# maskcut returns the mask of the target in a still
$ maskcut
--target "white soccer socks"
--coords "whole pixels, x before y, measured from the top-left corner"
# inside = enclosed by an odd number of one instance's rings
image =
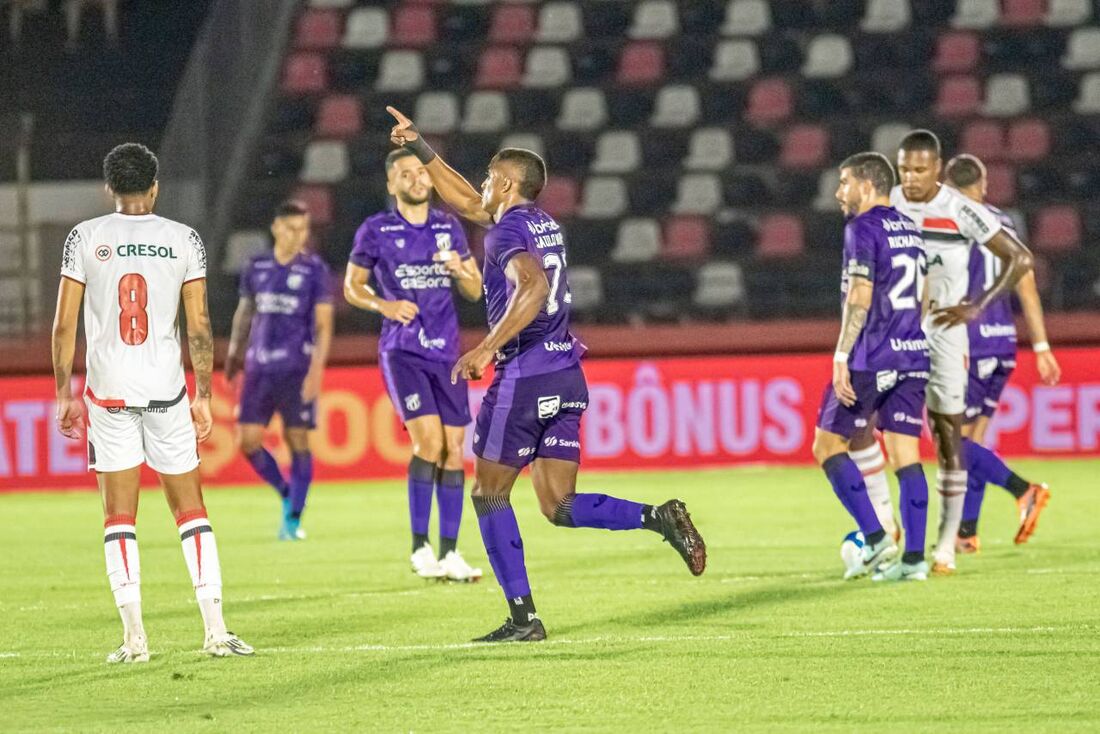
[[[868,494],[878,519],[884,530],[892,537],[897,537],[897,528],[886,471],[886,460],[877,439],[872,446],[865,449],[848,451],[850,456],[863,475]]]
[[[110,515],[104,521],[104,545],[107,575],[124,628],[124,643],[135,643],[144,647],[146,638],[141,614],[140,561],[136,537],[135,518],[129,515]]]
[[[221,607],[222,581],[216,541],[204,508],[183,513],[176,519],[184,557],[193,584],[205,627],[206,638],[226,635],[226,630]]]
[[[961,523],[967,487],[968,472],[964,470],[945,470],[941,468],[937,474],[937,486],[941,499],[940,519],[938,540],[934,553],[934,561],[953,569],[955,562],[955,544]]]

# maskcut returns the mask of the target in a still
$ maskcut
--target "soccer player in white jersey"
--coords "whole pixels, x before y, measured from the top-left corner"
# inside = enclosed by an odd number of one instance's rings
[[[929,130],[914,130],[903,139],[898,152],[897,164],[901,184],[891,191],[891,205],[914,220],[922,230],[928,267],[928,288],[931,312],[925,330],[929,339],[931,374],[926,397],[929,417],[936,442],[939,468],[937,485],[941,498],[941,515],[932,573],[947,576],[955,571],[955,547],[967,486],[967,473],[961,445],[968,381],[969,357],[967,323],[974,320],[991,303],[1014,286],[1033,267],[1030,251],[985,207],[939,181],[942,165],[939,139]],[[973,243],[983,245],[1003,262],[1003,270],[988,289],[969,300],[969,251]],[[853,441],[853,453],[867,453],[875,440],[869,430],[859,442]]]
[[[143,145],[128,142],[113,149],[104,160],[105,185],[115,201],[115,213],[79,223],[68,236],[64,248],[52,346],[57,396],[57,427],[63,435],[77,440],[87,428],[89,470],[95,470],[105,513],[104,543],[108,578],[124,626],[123,644],[106,658],[109,663],[148,662],[149,650],[141,614],[140,565],[135,526],[142,463],[148,464],[160,476],[179,534],[205,628],[204,652],[214,656],[251,655],[254,650],[226,628],[221,609],[222,583],[217,545],[204,507],[198,466],[197,441],[204,441],[211,432],[210,400],[213,345],[205,286],[206,255],[201,240],[193,228],[152,214],[159,190],[157,157]],[[82,303],[87,347],[85,388],[82,396],[72,394],[72,373],[78,319]],[[186,314],[189,349],[196,379],[196,400],[188,401],[178,328],[178,313],[181,296]]]

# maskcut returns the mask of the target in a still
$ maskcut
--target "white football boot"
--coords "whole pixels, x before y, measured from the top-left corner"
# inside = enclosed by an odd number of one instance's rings
[[[862,553],[862,563],[846,570],[843,579],[849,580],[863,576],[890,561],[897,555],[898,547],[893,538],[888,534],[874,546],[868,543],[863,546]]]
[[[254,654],[254,649],[230,631],[219,635],[212,635],[207,638],[203,648],[204,652],[214,657],[245,656],[250,656]]]
[[[929,564],[923,560],[913,564],[907,563],[899,560],[890,565],[881,566],[872,576],[872,582],[927,581],[929,573]]]
[[[146,638],[142,636],[128,639],[118,648],[106,657],[106,662],[111,664],[120,663],[141,663],[148,662],[150,658]]]
[[[453,550],[448,552],[444,558],[439,560],[439,566],[443,569],[445,576],[448,580],[459,582],[475,582],[481,579],[483,573],[481,568],[471,567],[457,550]]]
[[[439,579],[446,576],[446,572],[439,561],[436,557],[430,544],[426,543],[410,556],[410,560],[412,571],[416,573],[419,577],[427,579]]]

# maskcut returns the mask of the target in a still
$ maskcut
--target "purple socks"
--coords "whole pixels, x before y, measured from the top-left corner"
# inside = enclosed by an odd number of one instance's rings
[[[896,473],[900,488],[900,505],[901,519],[904,530],[906,561],[911,562],[923,559],[927,522],[929,490],[922,466],[918,462],[899,469]]]
[[[438,483],[436,487],[436,496],[439,508],[440,522],[440,557],[444,557],[449,550],[454,550],[459,531],[463,509],[464,489],[465,476],[463,470],[449,470],[443,469],[438,474]]]
[[[874,507],[869,497],[861,471],[846,451],[831,457],[823,463],[822,467],[833,488],[834,492],[844,507],[855,520],[868,542],[875,543],[884,536],[884,532],[875,512]]]
[[[313,475],[313,466],[312,453],[308,452],[296,452],[292,454],[292,458],[289,488],[290,512],[292,517],[300,517],[303,512]]]
[[[408,469],[408,496],[411,525],[413,537],[413,553],[428,541],[428,529],[430,517],[436,470],[435,464],[414,455],[410,462]]]
[[[290,488],[283,476],[272,454],[265,448],[261,447],[256,451],[245,456],[260,477],[277,491],[282,498],[287,498],[290,493]]]
[[[963,522],[968,526],[969,534],[974,534],[984,497],[986,483],[991,483],[1004,488],[1016,498],[1023,496],[1030,486],[1029,482],[1012,472],[995,453],[979,443],[964,438],[962,441],[963,455],[968,471],[968,483],[963,512]]]
[[[507,598],[512,600],[530,596],[530,589],[524,560],[523,545],[515,515],[508,498],[496,496],[484,496],[472,498],[485,548],[495,575]]]
[[[556,510],[553,522],[559,526],[597,528],[611,530],[632,530],[642,528],[642,518],[646,505],[601,494],[584,494],[569,494],[562,499]]]

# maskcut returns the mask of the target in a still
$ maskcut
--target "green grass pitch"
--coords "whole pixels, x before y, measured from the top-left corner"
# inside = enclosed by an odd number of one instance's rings
[[[958,577],[890,587],[840,580],[839,542],[851,525],[817,470],[767,468],[626,474],[582,474],[581,488],[647,501],[684,498],[709,545],[709,566],[703,578],[692,578],[677,555],[652,534],[554,528],[541,517],[525,479],[514,494],[536,601],[551,638],[540,645],[470,646],[462,643],[497,626],[507,611],[492,576],[475,585],[428,584],[409,573],[406,499],[401,483],[319,484],[305,519],[307,542],[277,543],[275,495],[257,487],[211,490],[206,497],[221,551],[228,624],[259,651],[253,659],[212,660],[198,654],[202,632],[172,521],[158,491],[144,493],[138,521],[146,625],[154,658],[148,665],[113,667],[102,660],[120,641],[120,626],[105,579],[98,498],[92,493],[0,495],[4,525],[0,573],[0,731],[472,731],[612,730],[653,731],[1097,731],[1100,727],[1100,528],[1099,461],[1018,462],[1021,473],[1049,481],[1055,494],[1034,539],[1021,549],[1012,544],[1015,504],[997,487],[987,491],[980,557],[961,557]],[[460,545],[470,560],[489,570],[468,503]]]

